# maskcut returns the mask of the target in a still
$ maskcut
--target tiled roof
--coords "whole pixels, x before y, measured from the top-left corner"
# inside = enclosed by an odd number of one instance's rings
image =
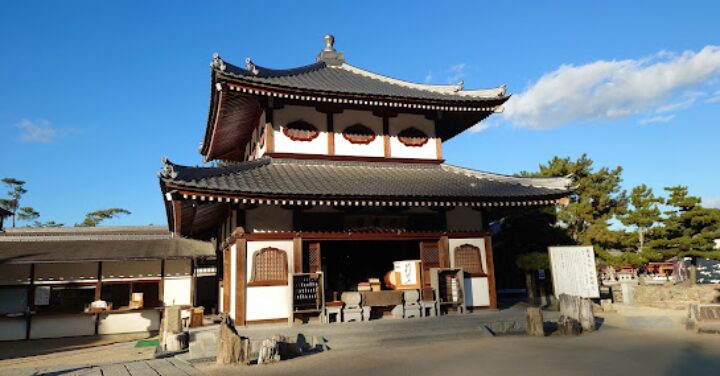
[[[406,99],[415,99],[435,101],[465,102],[470,103],[489,102],[488,106],[500,105],[507,100],[504,86],[492,89],[476,90],[463,90],[462,83],[450,85],[430,85],[408,82],[377,74],[355,67],[346,63],[339,65],[329,65],[321,61],[316,63],[301,67],[281,70],[276,70],[254,65],[248,66],[249,70],[224,62],[213,65],[216,73],[225,76],[272,87],[299,90],[306,92],[317,92]]]
[[[214,192],[238,195],[265,195],[283,197],[354,198],[426,199],[434,200],[459,199],[473,201],[514,199],[552,198],[561,197],[569,192],[570,180],[566,178],[546,178],[536,179],[515,177],[489,173],[441,164],[287,159],[265,157],[259,160],[243,162],[223,167],[190,167],[177,165],[167,161],[160,173],[160,179],[166,186],[194,191]]]

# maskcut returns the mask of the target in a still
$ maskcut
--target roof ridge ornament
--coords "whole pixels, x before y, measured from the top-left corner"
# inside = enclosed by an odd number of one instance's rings
[[[464,81],[462,80],[460,80],[455,86],[454,90],[452,91],[457,92],[462,91],[464,87]]]
[[[334,48],[334,44],[335,40],[334,36],[330,34],[326,34],[323,38],[325,43],[325,47],[316,58],[316,62],[323,62],[329,66],[340,66],[345,63],[344,54],[343,52],[339,52]]]
[[[210,64],[210,67],[214,69],[218,69],[221,71],[225,71],[227,67],[223,60],[222,60],[217,52],[213,52],[213,60]]]
[[[158,171],[158,177],[168,178],[168,177],[173,179],[177,178],[178,174],[174,169],[174,165],[166,156],[162,156],[160,161],[164,164],[160,171]]]
[[[259,74],[259,70],[255,64],[252,61],[250,57],[247,57],[245,60],[246,65],[246,69],[254,75],[258,76],[257,75]]]

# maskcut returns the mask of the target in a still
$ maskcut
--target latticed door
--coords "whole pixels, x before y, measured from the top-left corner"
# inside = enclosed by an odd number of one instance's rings
[[[308,244],[308,264],[310,273],[315,273],[320,272],[322,267],[321,262],[321,251],[319,242],[313,242]]]
[[[423,287],[427,288],[431,287],[431,279],[430,268],[440,268],[440,257],[438,243],[437,241],[425,241],[420,243],[420,258],[422,262],[422,273]],[[427,294],[425,289],[423,289],[423,298]]]

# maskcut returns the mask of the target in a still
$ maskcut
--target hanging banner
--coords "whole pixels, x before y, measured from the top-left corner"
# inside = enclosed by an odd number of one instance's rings
[[[560,294],[565,294],[583,297],[584,298],[599,298],[599,289],[596,271],[595,258],[594,251],[592,246],[558,246],[556,247],[549,247],[549,256],[555,297],[559,297]]]

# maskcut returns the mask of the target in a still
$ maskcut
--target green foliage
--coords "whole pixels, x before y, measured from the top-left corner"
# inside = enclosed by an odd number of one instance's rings
[[[40,214],[32,208],[30,207],[23,207],[18,210],[17,215],[17,219],[21,221],[33,221],[39,218]]]
[[[120,215],[128,215],[132,213],[126,209],[118,208],[111,208],[109,209],[104,209],[91,212],[87,213],[83,222],[74,226],[79,227],[95,227],[103,221],[109,219],[114,218]]]
[[[611,169],[604,167],[597,170],[593,169],[593,161],[584,154],[577,159],[555,157],[546,164],[539,166],[539,171],[534,173],[522,172],[521,175],[532,177],[546,177],[571,176],[575,189],[568,205],[557,209],[557,217],[569,235],[577,244],[586,245],[595,245],[604,248],[610,248],[618,246],[622,241],[624,233],[609,229],[608,222],[615,216],[625,211],[626,202],[626,193],[620,187],[622,167]]]
[[[521,269],[525,271],[532,271],[540,269],[549,269],[549,257],[547,251],[543,252],[533,252],[529,253],[521,254],[516,257],[516,265]]]
[[[34,221],[32,227],[41,228],[55,228],[62,227],[65,225],[61,223],[57,223],[54,221],[48,221],[46,222]]]
[[[659,205],[663,204],[665,200],[661,197],[654,196],[652,189],[643,184],[642,185],[634,187],[630,195],[630,200],[631,208],[627,208],[619,217],[620,221],[625,225],[630,227],[635,228],[638,242],[637,251],[639,253],[643,252],[645,241],[645,236],[649,230],[661,220]]]
[[[720,209],[706,208],[700,205],[701,199],[697,197],[688,195],[688,189],[685,185],[665,188],[669,193],[669,197],[666,202],[669,207],[662,221],[663,225],[653,232],[652,239],[647,243],[653,250],[659,253],[665,258],[676,256],[682,257],[687,256],[695,256],[720,259],[720,252],[714,249],[714,239],[720,238]]]
[[[11,212],[13,221],[12,223],[12,227],[16,227],[16,217],[19,207],[21,198],[28,191],[23,187],[27,182],[13,178],[3,178],[1,181],[7,186],[8,190],[7,194],[9,198],[0,199],[0,206]]]

